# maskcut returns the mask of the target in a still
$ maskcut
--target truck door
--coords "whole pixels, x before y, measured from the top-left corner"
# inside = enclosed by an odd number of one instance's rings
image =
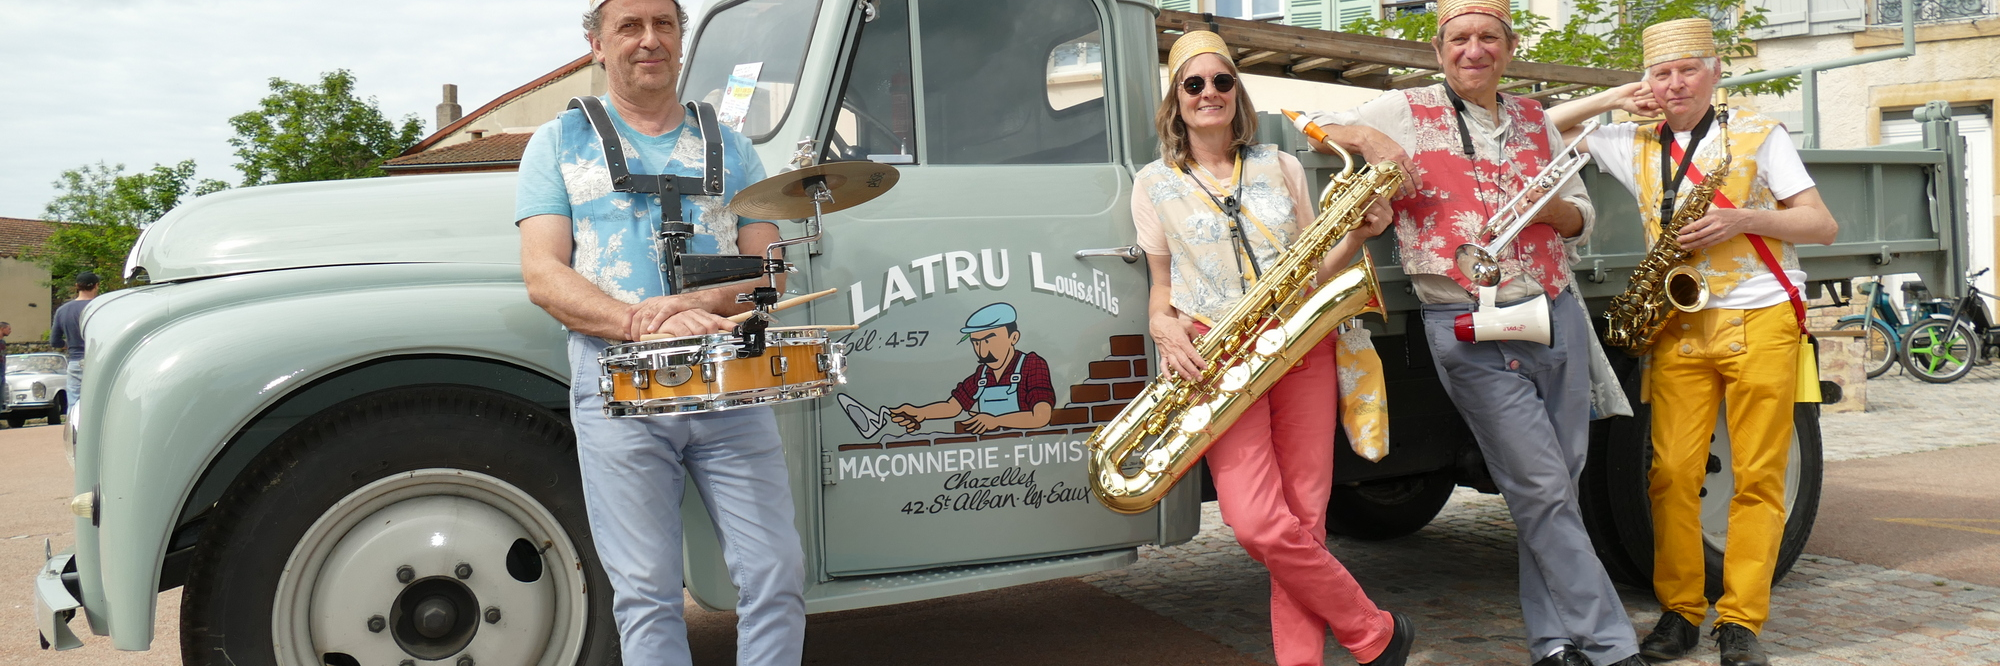
[[[1123,248],[1134,241],[1127,205],[1131,178],[1111,140],[1114,119],[1107,110],[1101,9],[1088,0],[876,0],[859,31],[820,124],[821,161],[870,160],[897,165],[901,182],[870,204],[827,216],[826,237],[810,265],[814,284],[842,292],[813,304],[813,322],[859,324],[847,335],[849,380],[836,397],[814,402],[822,449],[821,539],[828,574],[841,576],[1098,551],[1154,541],[1161,530],[1156,515],[1122,516],[1101,507],[1088,494],[1084,441],[1096,425],[1110,419],[1146,382],[1144,265],[1112,256],[1078,258],[1079,250]]]

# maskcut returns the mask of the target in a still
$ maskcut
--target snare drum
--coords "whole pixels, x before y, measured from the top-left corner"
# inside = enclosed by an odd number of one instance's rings
[[[826,329],[815,327],[773,327],[766,331],[766,348],[759,357],[737,358],[745,343],[733,332],[609,345],[600,355],[600,392],[607,417],[636,417],[717,411],[820,397],[828,394],[833,386],[845,383],[844,366],[845,344],[829,341]]]

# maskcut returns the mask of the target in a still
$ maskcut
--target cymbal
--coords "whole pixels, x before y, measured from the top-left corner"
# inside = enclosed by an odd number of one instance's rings
[[[812,182],[822,182],[832,196],[832,200],[822,204],[821,212],[830,213],[849,208],[871,200],[888,191],[898,182],[899,173],[893,166],[869,161],[843,161],[827,163],[774,175],[740,190],[729,205],[731,212],[746,218],[773,220],[810,217],[814,212],[812,196],[806,189]]]

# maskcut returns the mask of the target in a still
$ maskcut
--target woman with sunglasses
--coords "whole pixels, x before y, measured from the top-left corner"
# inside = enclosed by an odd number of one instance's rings
[[[1162,156],[1136,174],[1132,210],[1140,247],[1146,251],[1150,273],[1149,326],[1164,372],[1197,376],[1205,365],[1191,342],[1232,307],[1314,217],[1302,165],[1272,145],[1253,145],[1256,115],[1224,43],[1214,32],[1190,31],[1169,52],[1171,84],[1156,114]],[[1378,609],[1326,546],[1326,509],[1331,488],[1337,399],[1335,337],[1312,348],[1289,374],[1259,399],[1205,453],[1224,517],[1246,552],[1270,570],[1272,639],[1277,663],[1282,666],[1322,664],[1327,631],[1362,664],[1396,666],[1405,664],[1415,633],[1405,617]],[[1380,233],[1389,221],[1386,211],[1376,210],[1321,260],[1322,279],[1354,260],[1366,239]]]

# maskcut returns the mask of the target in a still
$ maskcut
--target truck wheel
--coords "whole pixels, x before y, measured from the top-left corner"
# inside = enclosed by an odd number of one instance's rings
[[[1350,485],[1340,484],[1334,486],[1329,500],[1327,526],[1330,533],[1365,540],[1385,540],[1410,534],[1425,526],[1437,515],[1449,498],[1454,488],[1451,470],[1447,469]]]
[[[480,388],[435,386],[398,389],[358,397],[324,411],[289,431],[259,457],[211,510],[191,568],[182,603],[182,656],[185,664],[309,666],[424,662],[554,666],[619,663],[608,585],[590,539],[572,433],[556,414],[504,394]]]
[[[1651,590],[1654,561],[1648,474],[1651,466],[1650,405],[1641,404],[1633,397],[1635,416],[1600,420],[1601,442],[1594,443],[1590,464],[1585,473],[1583,512],[1586,526],[1613,580]],[[1823,468],[1818,404],[1797,404],[1794,412],[1795,430],[1785,477],[1786,525],[1771,583],[1781,582],[1803,550],[1815,520],[1821,492]],[[1711,600],[1720,596],[1723,546],[1726,542],[1728,512],[1734,481],[1729,459],[1728,434],[1719,417],[1703,492],[1701,512],[1708,574],[1707,592]]]

